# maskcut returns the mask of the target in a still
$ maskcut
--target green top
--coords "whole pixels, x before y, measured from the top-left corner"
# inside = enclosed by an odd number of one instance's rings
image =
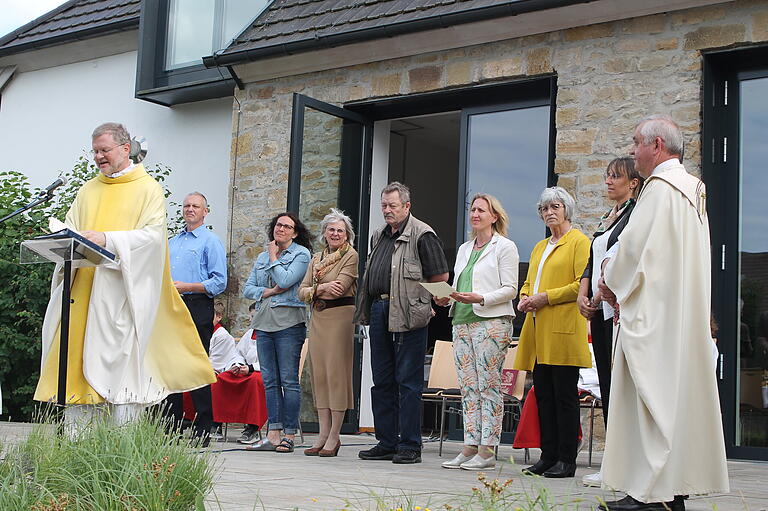
[[[459,276],[456,285],[457,292],[472,292],[472,275],[474,266],[481,255],[487,246],[487,244],[480,249],[472,251],[470,258],[466,266]],[[488,320],[494,318],[486,318],[476,315],[473,311],[472,304],[464,304],[457,301],[454,306],[452,324],[455,325],[474,323]]]

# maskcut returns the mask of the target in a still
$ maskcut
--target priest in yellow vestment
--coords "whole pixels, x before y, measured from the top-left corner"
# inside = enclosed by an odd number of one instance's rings
[[[96,268],[80,268],[73,270],[66,396],[67,405],[93,405],[106,402],[113,406],[113,416],[118,423],[133,418],[143,406],[159,402],[170,393],[190,390],[215,382],[216,378],[190,315],[171,281],[166,228],[166,205],[162,189],[140,164],[133,165],[129,157],[131,145],[129,134],[121,124],[109,123],[97,127],[92,136],[93,152],[100,174],[83,185],[66,216],[66,224],[119,257],[118,263]],[[35,400],[47,402],[57,400],[57,383],[63,274],[58,266],[53,277],[51,296],[44,321],[42,336],[43,348],[41,374],[35,395]],[[84,407],[67,407],[70,412]]]
[[[603,487],[627,492],[626,498],[600,506],[610,511],[661,510],[683,511],[686,495],[727,492],[729,487],[724,440],[715,371],[711,357],[713,343],[710,330],[710,243],[703,182],[687,172],[679,160],[682,154],[683,138],[678,126],[669,117],[653,116],[641,122],[635,130],[633,152],[636,169],[646,180],[629,223],[605,258],[603,295],[620,305],[620,318],[613,359],[611,399],[602,468]]]

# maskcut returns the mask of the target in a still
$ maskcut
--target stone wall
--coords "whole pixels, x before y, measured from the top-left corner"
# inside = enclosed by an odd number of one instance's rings
[[[578,198],[577,225],[589,233],[608,205],[604,197],[603,172],[609,159],[628,153],[634,123],[650,113],[668,113],[680,123],[686,136],[686,166],[693,172],[699,172],[700,150],[702,67],[701,50],[741,46],[768,41],[768,1],[747,0],[571,29],[457,49],[250,84],[236,94],[242,110],[239,122],[235,114],[233,143],[236,165],[231,172],[234,187],[231,262],[232,298],[241,297],[241,288],[266,240],[263,227],[271,215],[286,206],[292,94],[296,92],[339,105],[361,99],[397,96],[493,82],[498,83],[534,76],[558,75],[555,169],[561,184]],[[240,314],[245,315],[246,301],[241,299]]]

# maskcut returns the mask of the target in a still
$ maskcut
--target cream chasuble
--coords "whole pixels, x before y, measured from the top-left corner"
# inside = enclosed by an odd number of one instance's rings
[[[158,402],[170,393],[191,390],[215,382],[216,378],[188,310],[173,285],[170,273],[166,227],[165,201],[161,187],[144,169],[141,164],[116,179],[100,174],[82,187],[67,215],[66,223],[79,231],[90,230],[105,231],[107,241],[106,248],[119,256],[119,265],[73,270],[72,297],[66,403],[71,404],[93,404],[105,401],[115,404],[149,404]],[[41,375],[34,398],[39,401],[55,401],[57,396],[57,385],[62,277],[61,267],[57,266],[52,283],[51,297],[43,324],[42,339],[43,343]]]
[[[672,501],[675,495],[689,495],[728,491],[729,487],[717,384],[711,360],[710,305],[710,245],[703,184],[676,161],[667,160],[646,182],[630,220],[620,237],[618,251],[605,270],[605,282],[615,293],[620,306],[620,324],[615,342],[612,374],[611,401],[602,470],[603,487],[624,491],[642,502]]]

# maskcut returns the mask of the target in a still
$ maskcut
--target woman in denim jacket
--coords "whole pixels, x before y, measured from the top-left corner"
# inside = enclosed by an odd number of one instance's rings
[[[268,432],[266,437],[248,449],[284,452],[293,452],[295,434],[299,428],[300,388],[298,371],[301,350],[306,336],[306,304],[297,298],[297,291],[310,263],[311,237],[306,228],[294,213],[286,212],[274,217],[268,225],[267,232],[270,242],[265,250],[258,257],[244,290],[244,297],[257,301],[250,327],[256,331],[257,349],[266,396],[268,416]]]

